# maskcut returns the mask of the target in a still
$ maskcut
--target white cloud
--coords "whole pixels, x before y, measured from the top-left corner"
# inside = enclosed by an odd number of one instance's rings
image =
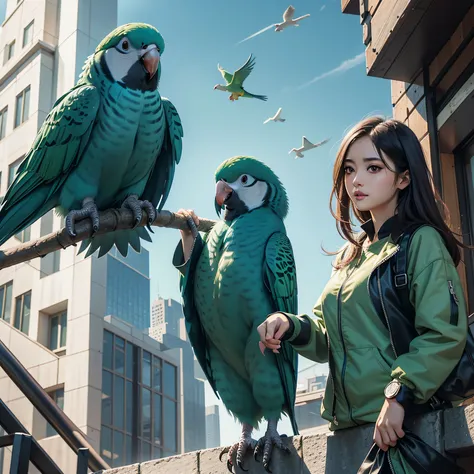
[[[361,64],[365,61],[365,51],[352,58],[344,61],[337,67],[318,76],[317,76],[310,81],[298,87],[300,89],[308,86],[320,80],[337,74],[341,74]]]

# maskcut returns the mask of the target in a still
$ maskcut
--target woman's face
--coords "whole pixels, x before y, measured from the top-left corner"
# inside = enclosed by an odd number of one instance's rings
[[[395,168],[393,161],[385,154],[382,155],[390,170],[382,160],[370,137],[364,136],[359,138],[350,146],[343,164],[345,175],[345,188],[355,208],[361,211],[368,211],[374,214],[384,214],[394,215],[398,197],[398,191],[405,188],[409,183],[406,173],[398,177],[391,169]]]

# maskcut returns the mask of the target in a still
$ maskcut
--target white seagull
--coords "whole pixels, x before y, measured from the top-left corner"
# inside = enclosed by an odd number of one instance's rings
[[[286,119],[280,117],[282,109],[281,107],[280,107],[274,116],[267,119],[263,122],[265,124],[271,121],[278,122],[284,122]]]
[[[283,15],[283,19],[284,21],[275,25],[275,31],[277,32],[281,31],[285,28],[291,26],[299,26],[298,21],[299,21],[310,16],[310,14],[306,14],[300,17],[293,19],[294,11],[295,13],[295,9],[291,4],[286,10]]]
[[[295,151],[295,159],[299,158],[303,158],[304,156],[302,152],[305,151],[312,150],[310,149],[316,148],[326,143],[331,139],[329,138],[328,138],[318,143],[314,144],[309,141],[304,135],[302,138],[302,146],[298,148],[294,148],[290,150],[289,154],[290,154]]]

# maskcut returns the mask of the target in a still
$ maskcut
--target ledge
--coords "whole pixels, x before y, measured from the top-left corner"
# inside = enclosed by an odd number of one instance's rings
[[[270,468],[274,474],[354,474],[364,459],[372,443],[373,424],[345,430],[334,433],[287,438],[287,444],[291,451],[291,455],[286,455],[275,449]],[[411,421],[406,425],[436,449],[450,455],[466,468],[466,474],[474,473],[474,405],[470,405],[429,414]],[[167,474],[227,474],[225,462],[220,462],[218,458],[222,448],[214,448],[185,454],[104,471],[100,471],[95,474],[150,474],[154,473]],[[252,456],[249,452],[244,461],[244,467],[248,469],[248,474],[267,474],[261,464],[254,461]],[[236,467],[235,474],[244,474],[240,469]]]

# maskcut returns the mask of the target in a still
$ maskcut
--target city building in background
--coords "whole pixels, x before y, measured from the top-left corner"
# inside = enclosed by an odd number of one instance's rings
[[[206,447],[206,437],[203,431],[206,425],[205,402],[205,378],[200,370],[195,369],[196,363],[193,350],[190,344],[185,327],[182,305],[173,299],[157,298],[152,305],[152,317],[149,335],[161,342],[165,348],[179,350],[180,358],[180,366],[182,367],[181,378],[183,389],[182,415],[183,419],[183,440],[184,452],[194,451]]]
[[[70,247],[0,271],[0,338],[59,406],[83,432],[95,450],[113,467],[180,453],[183,449],[183,385],[182,350],[165,347],[145,333],[150,323],[149,254],[144,248],[139,255],[131,249],[125,259],[114,249],[99,259],[94,255],[88,258],[77,254],[78,247]],[[7,0],[5,20],[0,31],[0,197],[4,195],[18,168],[55,100],[76,84],[85,60],[108,33],[117,26],[117,0],[19,0]],[[0,397],[64,472],[76,472],[77,456],[8,378],[4,372],[0,370]],[[64,220],[51,211],[8,241],[2,248],[13,247],[63,228]],[[0,472],[9,472],[10,448],[0,449]]]
[[[205,411],[206,419],[206,448],[212,448],[220,446],[220,425],[219,406],[217,405],[206,406],[206,413]]]

